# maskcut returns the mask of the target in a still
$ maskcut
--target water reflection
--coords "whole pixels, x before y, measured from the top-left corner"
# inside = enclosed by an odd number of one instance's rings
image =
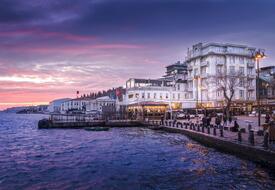
[[[91,132],[79,129],[75,130],[38,130],[36,125],[38,120],[44,116],[38,115],[23,115],[1,114],[0,121],[0,154],[0,189],[126,189],[250,189],[273,189],[275,184],[274,173],[270,170],[258,166],[251,162],[218,152],[213,149],[200,145],[181,134],[169,133],[138,128],[116,128],[106,132]]]

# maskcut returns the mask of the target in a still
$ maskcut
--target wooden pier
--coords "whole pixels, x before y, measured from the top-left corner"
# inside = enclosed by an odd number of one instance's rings
[[[99,126],[114,127],[133,127],[142,126],[143,124],[141,121],[137,120],[118,119],[106,120],[108,119],[104,120],[101,119],[99,120],[89,115],[79,114],[80,115],[73,114],[75,115],[63,114],[54,114],[50,115],[49,119],[44,119],[39,121],[38,126],[38,128],[42,129],[45,128],[49,129],[50,128],[74,128],[95,127]]]

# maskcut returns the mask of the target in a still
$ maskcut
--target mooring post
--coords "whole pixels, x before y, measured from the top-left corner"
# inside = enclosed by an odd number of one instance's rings
[[[267,131],[265,131],[264,136],[264,142],[263,146],[264,148],[268,148],[269,134]]]
[[[207,133],[210,134],[210,126],[208,126],[207,129]]]
[[[223,134],[223,127],[220,127],[220,137],[221,137],[225,136]]]
[[[214,127],[213,130],[213,135],[216,136],[216,127]]]
[[[205,126],[203,124],[202,126],[202,133],[204,133],[204,130]]]
[[[249,141],[251,145],[254,145],[255,141],[254,143],[254,132],[255,131],[251,130],[249,132]]]
[[[200,132],[200,124],[197,124],[197,131]]]
[[[242,135],[241,130],[238,130],[238,141],[241,142],[242,142]]]

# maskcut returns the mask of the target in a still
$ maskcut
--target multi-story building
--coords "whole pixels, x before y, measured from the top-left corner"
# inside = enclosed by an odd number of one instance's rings
[[[116,111],[116,100],[108,96],[104,96],[102,97],[98,97],[100,98],[93,99],[88,102],[86,106],[86,112],[94,112],[94,111],[102,113],[105,112],[105,113],[110,112],[112,113]]]
[[[187,78],[187,99],[198,107],[221,107],[224,103],[224,97],[222,92],[215,82],[210,82],[219,74],[224,73],[225,75],[229,73],[241,73],[243,77],[234,88],[235,92],[233,98],[234,104],[241,104],[244,108],[244,103],[252,103],[256,97],[256,83],[255,62],[253,55],[255,48],[242,45],[214,43],[210,43],[206,44],[200,43],[195,45],[190,49],[188,49],[187,55],[185,61],[188,73]]]
[[[275,66],[267,66],[269,67],[264,67],[260,68],[260,72],[259,89],[259,96],[261,103],[262,106],[266,108],[266,110],[274,110],[275,104]]]
[[[70,111],[82,111],[84,113],[86,110],[87,104],[88,106],[89,101],[93,100],[92,99],[88,97],[82,97],[78,98],[72,99],[66,101],[61,104],[61,113],[66,113]]]
[[[50,102],[48,108],[48,112],[53,113],[60,113],[61,109],[61,106],[63,102],[71,100],[70,98],[64,98],[60,99],[57,99]]]
[[[186,67],[184,64],[176,63],[177,64],[170,65],[166,67],[167,69],[166,75],[159,79],[137,79],[133,78],[129,79],[126,83],[126,92],[125,101],[127,105],[129,105],[144,102],[152,102],[165,103],[169,105],[170,109],[182,109],[182,104],[185,98],[185,85],[186,81],[185,79],[186,71]]]

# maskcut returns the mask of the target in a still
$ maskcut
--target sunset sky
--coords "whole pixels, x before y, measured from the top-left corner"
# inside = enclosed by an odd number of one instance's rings
[[[263,61],[261,66],[275,65],[275,0],[136,0],[83,0],[79,1],[71,0],[0,0],[0,110],[11,106],[38,104],[46,103],[56,98],[69,97],[74,97],[77,90],[83,93],[96,91],[124,85],[126,80],[131,77],[144,78],[153,78],[161,76],[165,71],[165,66],[179,60],[183,62],[187,48],[198,42],[210,42],[237,43],[266,49],[268,58]]]

